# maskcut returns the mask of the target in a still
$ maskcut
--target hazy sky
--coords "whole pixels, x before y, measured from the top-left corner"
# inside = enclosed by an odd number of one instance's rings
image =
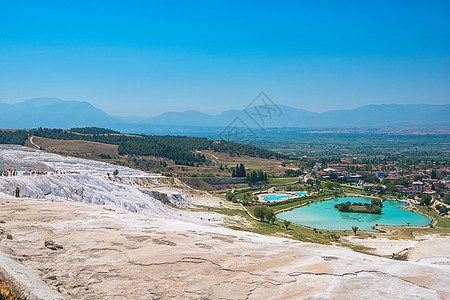
[[[275,102],[314,111],[355,107],[367,104],[392,103],[427,103],[442,104],[450,102],[450,1],[391,1],[157,1],[67,1],[11,1],[1,0],[0,5],[0,102],[13,103],[36,97],[56,97],[66,100],[87,101],[113,115],[138,115],[151,116],[166,111],[198,110],[210,113],[217,113],[227,109],[242,109],[261,91],[265,91]]]

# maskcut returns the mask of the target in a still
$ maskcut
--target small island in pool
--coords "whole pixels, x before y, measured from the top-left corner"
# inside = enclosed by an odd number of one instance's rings
[[[360,203],[356,202],[352,203],[349,201],[347,202],[334,205],[335,208],[342,212],[364,213],[375,214],[381,214],[383,204],[381,200],[377,199],[371,199],[371,203]]]

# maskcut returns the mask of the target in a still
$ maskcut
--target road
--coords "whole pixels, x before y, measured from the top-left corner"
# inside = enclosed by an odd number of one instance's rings
[[[30,143],[38,149],[41,149],[41,147],[34,143],[33,138],[34,140],[34,136],[33,135],[30,139]]]

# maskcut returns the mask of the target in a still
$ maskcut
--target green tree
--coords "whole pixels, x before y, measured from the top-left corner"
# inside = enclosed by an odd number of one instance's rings
[[[436,179],[437,175],[436,171],[434,170],[432,170],[431,173],[431,177],[432,179]]]
[[[371,204],[377,206],[381,207],[383,206],[383,202],[379,199],[373,198],[371,200]]]
[[[114,170],[112,174],[113,176],[117,176],[119,173],[118,169],[117,169],[115,170]]]
[[[328,174],[329,178],[334,181],[334,180],[338,179],[338,178],[337,174],[333,171],[330,171]]]
[[[356,226],[352,226],[352,231],[354,232],[355,236],[356,234],[359,229],[360,228]]]
[[[447,204],[450,204],[450,195],[446,194],[444,194],[442,201]]]
[[[239,173],[240,176],[238,177],[246,177],[246,172],[245,167],[243,163],[241,163],[239,167],[240,170]]]
[[[327,189],[332,189],[333,185],[333,183],[329,181],[327,181],[324,183],[324,187]]]
[[[261,206],[257,206],[258,207],[254,208],[254,211],[253,212],[255,217],[261,221],[264,221],[265,215],[265,207]]]
[[[350,210],[350,205],[347,201],[346,203],[342,203],[339,207],[339,211],[344,212],[349,212]]]
[[[431,195],[427,194],[423,194],[421,195],[421,199],[420,201],[423,205],[428,206],[431,204],[432,199]]]
[[[285,229],[288,229],[289,225],[290,227],[291,222],[286,220],[283,221]]]
[[[265,182],[266,182],[268,178],[267,173],[266,173],[261,170],[256,171],[254,170],[249,170],[246,175],[247,179],[247,181],[251,183],[264,181]]]
[[[275,221],[275,214],[273,210],[269,208],[266,208],[264,215],[265,219],[271,224]]]
[[[234,194],[229,191],[227,191],[225,196],[228,201],[232,201],[232,200],[234,196]]]

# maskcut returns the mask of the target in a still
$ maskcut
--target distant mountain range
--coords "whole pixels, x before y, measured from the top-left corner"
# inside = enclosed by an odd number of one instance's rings
[[[18,129],[44,127],[51,128],[68,128],[84,126],[102,126],[117,125],[123,122],[109,115],[87,102],[71,101],[65,101],[55,98],[35,98],[16,104],[8,104],[0,103],[0,128]]]
[[[54,98],[37,98],[14,104],[0,104],[0,128],[15,129],[44,127],[53,128],[65,128],[90,126],[105,127],[126,132],[141,132],[176,131],[182,127],[185,132],[187,127],[224,127],[230,124],[255,128],[299,127],[308,128],[343,128],[366,127],[407,127],[430,126],[450,126],[450,104],[440,105],[418,104],[400,104],[368,105],[349,110],[334,110],[318,113],[282,105],[276,106],[256,106],[247,112],[236,110],[229,110],[217,115],[210,115],[197,111],[169,112],[147,119],[135,117],[112,117],[89,103],[74,101],[65,101]]]

